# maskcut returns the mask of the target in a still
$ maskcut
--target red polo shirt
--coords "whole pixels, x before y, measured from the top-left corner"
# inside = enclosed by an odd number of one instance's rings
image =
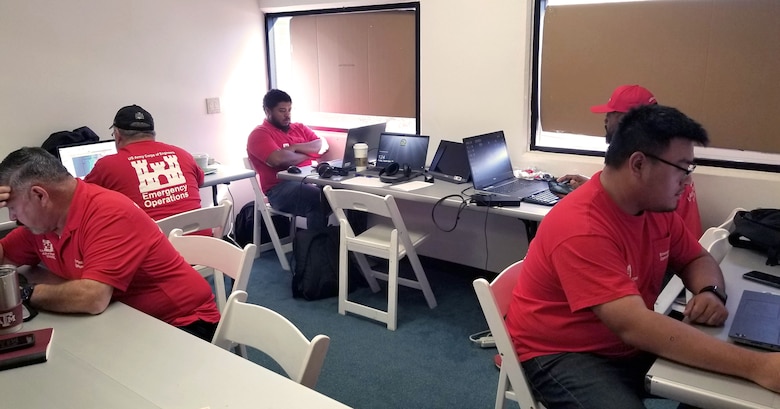
[[[6,258],[17,265],[35,265],[41,262],[53,273],[67,280],[90,279],[110,285],[114,288],[112,299],[126,304],[175,326],[184,326],[199,320],[216,323],[220,318],[210,286],[177,252],[152,219],[122,194],[78,180],[78,184],[68,212],[66,223],[61,236],[53,232],[37,235],[24,228],[15,229],[0,241]]]

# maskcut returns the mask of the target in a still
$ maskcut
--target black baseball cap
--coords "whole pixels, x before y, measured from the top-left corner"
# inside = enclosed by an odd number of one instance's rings
[[[122,108],[118,111],[114,119],[113,124],[110,128],[116,127],[123,130],[144,131],[154,131],[154,121],[150,113],[137,105],[130,105]]]

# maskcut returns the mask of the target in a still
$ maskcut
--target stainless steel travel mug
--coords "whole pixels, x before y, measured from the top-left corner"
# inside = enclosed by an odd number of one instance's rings
[[[0,265],[0,334],[12,333],[18,331],[22,328],[23,318],[22,302],[20,297],[18,275],[16,267],[9,265]]]

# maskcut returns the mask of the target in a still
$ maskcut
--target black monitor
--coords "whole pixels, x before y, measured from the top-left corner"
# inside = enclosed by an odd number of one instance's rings
[[[471,179],[470,170],[465,148],[462,143],[444,140],[441,140],[433,159],[428,172],[438,178],[447,180],[454,183],[466,183]]]

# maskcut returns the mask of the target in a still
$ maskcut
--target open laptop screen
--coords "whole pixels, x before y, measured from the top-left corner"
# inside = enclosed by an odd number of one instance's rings
[[[385,132],[380,135],[378,152],[377,154],[376,167],[383,168],[396,161],[400,165],[408,165],[413,170],[424,171],[429,141],[429,136]]]
[[[354,157],[354,152],[353,145],[356,143],[366,143],[368,146],[368,162],[372,163],[376,162],[380,136],[385,131],[386,123],[381,123],[377,124],[371,125],[356,128],[352,128],[348,130],[343,159],[341,167],[347,170],[355,170]]]
[[[481,190],[487,187],[494,185],[498,182],[514,178],[513,171],[503,131],[498,131],[491,133],[465,138],[463,140],[471,172],[473,182],[475,190]]]
[[[104,156],[117,153],[114,139],[105,141],[98,141],[64,146],[60,146],[58,150],[61,162],[72,176],[83,179],[92,169],[97,161]]]

